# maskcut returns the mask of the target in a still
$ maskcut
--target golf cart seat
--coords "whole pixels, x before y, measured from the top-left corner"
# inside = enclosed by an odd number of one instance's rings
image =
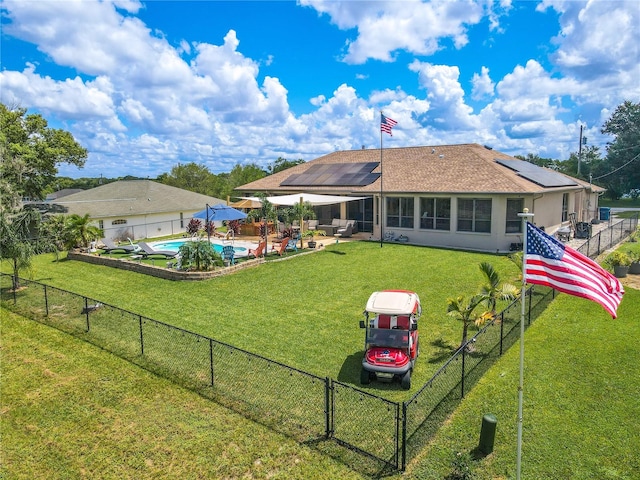
[[[380,314],[375,317],[373,323],[373,327],[383,329],[395,329],[410,330],[410,317],[406,315],[397,315]]]

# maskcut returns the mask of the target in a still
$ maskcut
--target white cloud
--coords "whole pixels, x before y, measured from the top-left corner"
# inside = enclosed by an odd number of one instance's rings
[[[472,83],[473,86],[471,95],[473,99],[477,99],[476,100],[488,97],[492,97],[494,93],[495,84],[491,79],[489,75],[489,68],[484,66],[481,68],[481,72],[479,75],[477,72],[473,74]]]
[[[358,33],[356,40],[348,42],[344,61],[348,63],[361,64],[370,59],[392,61],[394,52],[404,50],[417,55],[430,55],[440,49],[440,39],[450,38],[457,49],[461,48],[468,43],[467,27],[479,23],[483,16],[483,7],[481,3],[472,1],[436,2],[407,1],[345,2],[336,2],[328,0],[303,0],[300,4],[312,7],[320,13],[329,15],[333,23],[343,30],[356,28]]]
[[[619,102],[626,97],[636,98],[640,92],[640,8],[637,0],[598,1],[579,2],[563,0],[546,0],[539,5],[538,10],[554,9],[560,14],[559,19],[561,31],[554,41],[559,47],[551,59],[562,73],[582,82],[588,82],[597,95],[609,94]]]
[[[477,128],[477,121],[472,114],[472,108],[467,105],[464,100],[465,93],[459,82],[460,69],[456,66],[436,65],[415,60],[408,68],[418,73],[421,87],[427,91],[427,98],[431,105],[429,112],[430,120],[442,126],[443,129],[472,129]]]

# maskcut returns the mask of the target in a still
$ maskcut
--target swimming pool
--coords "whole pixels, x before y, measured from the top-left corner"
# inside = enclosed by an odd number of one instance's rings
[[[228,245],[233,246],[236,257],[246,257],[248,254],[248,250],[257,248],[258,244],[254,242],[244,241],[238,241],[226,242],[215,239],[211,239],[210,242],[217,253],[222,254],[223,246]],[[189,239],[180,239],[178,240],[162,241],[150,243],[151,247],[157,250],[168,250],[177,252],[182,245],[191,240]]]

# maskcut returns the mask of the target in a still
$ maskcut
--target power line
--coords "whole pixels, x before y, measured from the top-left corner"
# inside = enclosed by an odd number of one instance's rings
[[[635,160],[640,157],[640,154],[638,154],[634,157],[628,162],[614,170],[608,173],[592,179],[593,180],[598,180],[605,177],[610,175],[624,168]]]

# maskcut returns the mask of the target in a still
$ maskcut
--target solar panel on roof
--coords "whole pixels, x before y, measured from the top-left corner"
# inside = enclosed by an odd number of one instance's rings
[[[371,172],[380,164],[377,162],[367,162],[363,163],[331,164],[316,164],[309,167],[305,172],[291,175],[280,184],[282,186],[363,186],[368,185],[374,182],[379,178],[380,174]]]
[[[520,176],[543,187],[573,186],[578,184],[569,178],[559,173],[545,169],[527,161],[519,160],[496,159],[496,162],[514,171]]]

